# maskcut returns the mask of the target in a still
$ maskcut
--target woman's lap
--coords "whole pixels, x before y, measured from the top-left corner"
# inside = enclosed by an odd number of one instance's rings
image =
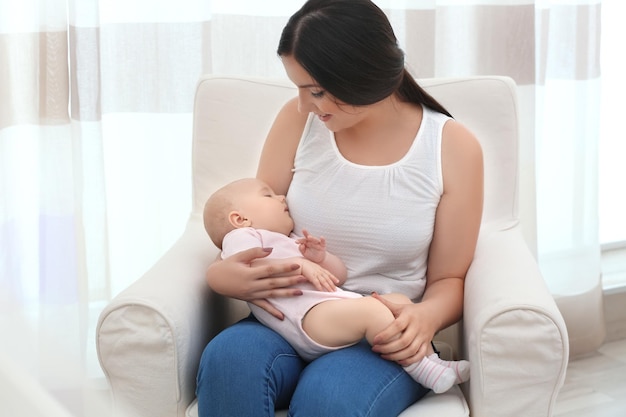
[[[198,394],[200,417],[218,416],[222,417],[233,416],[262,417],[273,416],[273,407],[286,408],[291,402],[289,417],[350,416],[394,416],[428,392],[405,373],[400,366],[382,359],[374,353],[366,342],[327,354],[307,365],[297,355],[291,347],[281,336],[252,319],[246,319],[221,333],[205,348],[198,375]]]
[[[208,344],[203,353],[198,373],[196,390],[200,417],[260,417],[273,416],[275,406],[286,409],[300,374],[306,364],[280,335],[251,318],[247,318],[221,332]]]
[[[331,352],[310,363],[302,372],[291,402],[289,417],[344,416],[382,417],[395,416],[429,392],[418,384],[397,364],[381,359],[378,354],[372,352],[369,344],[364,341],[354,346]]]

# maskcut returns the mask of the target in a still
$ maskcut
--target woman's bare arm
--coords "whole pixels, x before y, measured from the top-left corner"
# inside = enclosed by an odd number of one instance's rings
[[[439,316],[438,331],[458,321],[462,317],[463,297],[463,289],[465,276],[473,259],[482,216],[483,202],[483,162],[481,148],[476,138],[460,124],[455,122],[448,122],[444,128],[444,140],[442,144],[444,183],[444,192],[438,209],[434,236],[430,247],[426,290],[422,302],[431,307]]]
[[[386,359],[393,360],[405,365],[421,360],[435,333],[459,320],[462,316],[463,304],[464,279],[473,258],[481,221],[483,200],[483,165],[482,152],[478,141],[467,129],[457,122],[451,121],[444,125],[442,147],[442,163],[444,186],[444,192],[437,210],[434,233],[429,252],[426,290],[420,303],[406,306],[398,306],[394,323],[377,336],[375,350],[383,354]]]
[[[299,295],[299,290],[288,287],[306,280],[297,272],[300,266],[289,262],[283,262],[254,266],[253,261],[268,255],[260,248],[255,248],[232,256],[225,260],[216,260],[209,267],[206,274],[207,283],[216,292],[229,297],[254,302],[278,317],[276,310],[269,307],[269,303],[258,300],[274,297],[286,297]],[[306,115],[301,115],[298,111],[296,98],[286,103],[277,116],[268,134],[260,159],[257,177],[264,180],[279,194],[286,194],[291,181],[294,157],[306,120]]]
[[[299,141],[306,123],[307,115],[299,113],[297,98],[294,98],[286,103],[284,107],[279,112],[269,132],[262,151],[258,167],[256,176],[267,183],[278,194],[286,195],[293,176],[294,160]]]

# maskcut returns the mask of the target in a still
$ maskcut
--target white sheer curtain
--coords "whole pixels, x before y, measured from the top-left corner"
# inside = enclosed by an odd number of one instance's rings
[[[190,153],[191,111],[195,84],[201,73],[285,77],[275,50],[282,26],[302,1],[160,0],[0,0],[0,335],[0,347],[59,397],[102,375],[95,359],[93,328],[103,304],[140,275],[162,254],[182,230],[190,204]],[[598,1],[497,1],[377,0],[394,25],[409,66],[418,77],[436,77],[499,74],[512,76],[519,85],[523,135],[520,185],[522,218],[528,220],[527,237],[534,243],[548,282],[571,324],[584,319],[585,332],[570,332],[588,350],[602,334],[597,218],[598,44],[600,6]],[[570,299],[591,307],[570,309]],[[537,201],[534,197],[533,173],[537,173]]]
[[[538,63],[541,84],[538,88],[535,113],[538,119],[536,135],[539,258],[543,273],[567,323],[570,341],[570,354],[574,356],[595,350],[603,341],[605,336],[604,313],[601,274],[601,254],[599,238],[599,155],[601,87],[600,68],[600,41],[601,9],[598,1],[579,1],[572,4],[542,4],[539,15],[540,38],[544,51]]]
[[[103,304],[137,278],[172,244],[184,227],[190,204],[191,113],[195,84],[201,74],[212,72],[282,77],[282,67],[274,52],[285,19],[300,6],[295,2],[274,2],[275,14],[255,0],[239,10],[229,1],[187,0],[175,1],[133,0],[0,0],[0,357],[6,356],[79,415],[94,415],[95,409],[85,410],[84,396],[102,376],[95,354],[95,324]]]
[[[566,1],[490,0],[470,1],[378,2],[393,8],[401,3],[406,6],[400,11],[390,10],[395,26],[404,29],[400,33],[409,64],[420,77],[440,77],[491,74],[509,75],[518,83],[522,136],[520,147],[520,212],[530,246],[535,245],[542,271],[568,325],[572,356],[595,350],[605,337],[602,296],[598,208],[598,150],[600,127],[600,1],[586,0]]]
[[[94,326],[103,303],[144,271],[182,229],[189,203],[188,161],[190,152],[190,111],[195,83],[200,74],[209,70],[205,52],[209,49],[204,32],[210,16],[207,2],[159,2],[118,2],[90,0],[0,0],[0,276],[0,350],[57,397],[66,399],[70,407],[81,408],[80,394],[94,377],[101,375],[95,355]]]

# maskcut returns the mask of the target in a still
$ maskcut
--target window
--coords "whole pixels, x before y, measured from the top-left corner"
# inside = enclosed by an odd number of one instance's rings
[[[604,0],[602,4],[601,61],[601,81],[602,89],[599,148],[599,236],[603,251],[603,284],[606,289],[626,286],[626,203],[624,183],[626,179],[626,134],[623,127],[623,107],[621,103],[626,95],[626,62],[623,57],[623,48],[622,41],[626,36],[626,27],[623,22],[623,17],[626,13],[626,3],[619,0]]]
[[[599,194],[600,210],[600,241],[604,244],[614,244],[621,241],[626,247],[626,204],[624,182],[626,178],[626,136],[623,125],[624,112],[623,101],[626,94],[626,61],[623,54],[623,40],[626,36],[626,28],[622,19],[626,14],[626,3],[618,0],[605,0],[602,5],[601,61],[602,85],[599,176],[600,180]]]

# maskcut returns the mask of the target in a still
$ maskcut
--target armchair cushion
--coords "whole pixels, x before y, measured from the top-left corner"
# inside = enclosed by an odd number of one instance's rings
[[[461,388],[437,395],[431,394],[402,413],[402,417],[460,416],[492,417],[551,416],[558,391],[564,380],[568,354],[567,334],[563,320],[544,283],[535,260],[522,236],[517,210],[518,180],[518,126],[515,84],[507,77],[473,77],[460,79],[427,79],[419,82],[461,122],[474,131],[483,148],[485,163],[485,206],[482,226],[475,257],[466,279],[464,317],[463,322],[441,332],[438,338],[449,346],[454,356],[470,359],[472,379]],[[204,278],[206,269],[217,253],[202,225],[202,207],[207,197],[220,186],[239,177],[253,176],[265,135],[275,115],[284,102],[297,93],[287,81],[206,76],[199,81],[194,107],[193,168],[193,204],[186,230],[170,250],[143,276],[109,303],[101,314],[97,328],[97,345],[99,360],[109,382],[116,407],[128,410],[133,416],[168,417],[194,415],[195,378],[200,355],[207,342],[221,329],[248,313],[245,303],[226,299],[209,291]]]

